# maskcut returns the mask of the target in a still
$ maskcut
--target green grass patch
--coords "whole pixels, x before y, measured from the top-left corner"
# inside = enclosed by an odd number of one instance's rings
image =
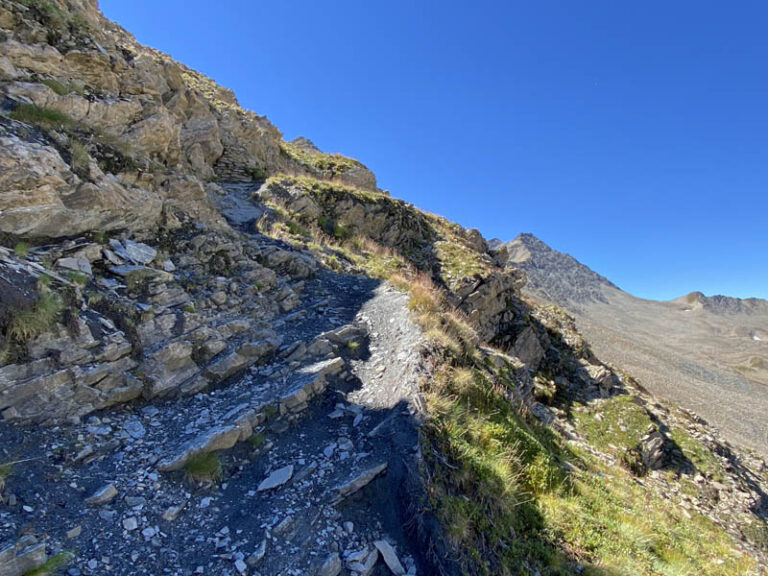
[[[49,330],[58,319],[62,311],[62,303],[57,295],[48,291],[42,291],[34,306],[14,311],[5,323],[5,337],[24,344],[34,337]]]
[[[482,276],[487,275],[489,268],[489,264],[483,259],[481,254],[469,248],[454,239],[453,241],[438,241],[434,243],[434,246],[441,269],[441,275],[445,280],[452,279],[470,278],[477,275]]]
[[[359,164],[356,160],[347,157],[336,153],[330,154],[309,149],[298,145],[292,142],[281,141],[280,147],[284,154],[301,164],[315,169],[330,177],[340,175]]]
[[[184,467],[185,478],[190,481],[196,481],[208,483],[215,483],[222,479],[223,473],[221,463],[218,454],[211,452],[202,452],[194,455],[188,460]]]
[[[647,431],[652,422],[645,408],[636,403],[630,394],[620,394],[607,399],[593,401],[591,404],[579,406],[574,412],[574,423],[577,429],[591,445],[602,451],[617,455],[636,446]]]
[[[69,148],[71,165],[74,171],[78,173],[83,173],[88,171],[90,162],[90,158],[87,147],[79,141],[71,138]]]
[[[24,572],[24,576],[37,576],[50,575],[55,573],[68,564],[75,557],[74,553],[67,551],[62,551],[48,559],[45,563],[38,567]]]
[[[5,481],[13,472],[13,464],[9,463],[0,463],[0,491],[3,488]]]
[[[20,104],[12,110],[9,115],[12,119],[22,122],[43,126],[62,127],[71,125],[74,122],[72,118],[57,109],[42,107],[32,104]]]
[[[715,481],[720,482],[725,481],[726,475],[721,460],[704,443],[690,435],[688,432],[679,428],[672,428],[669,433],[670,438],[678,445],[683,453],[691,462],[698,471]]]
[[[506,373],[481,362],[465,367],[443,365],[435,374],[427,392],[428,407],[432,417],[426,431],[431,447],[437,447],[441,458],[430,457],[432,471],[431,502],[452,545],[464,551],[468,572],[484,574],[517,574],[522,559],[545,575],[572,574],[576,561],[587,567],[584,574],[659,576],[671,574],[704,574],[718,576],[750,573],[755,561],[738,552],[730,535],[706,517],[694,512],[689,514],[634,480],[632,474],[619,465],[609,466],[588,455],[570,450],[554,431],[520,414],[502,391],[513,384]],[[623,398],[607,409],[608,415],[598,426],[614,427],[621,438],[615,442],[632,444],[643,420]],[[566,460],[582,471],[570,474],[562,464]],[[630,424],[623,431],[618,423]]]
[[[289,233],[299,236],[306,237],[312,236],[311,235],[308,229],[297,221],[289,218],[285,221],[285,225]]]
[[[52,45],[59,45],[64,37],[64,32],[68,31],[76,38],[81,41],[92,33],[91,26],[82,14],[76,10],[62,9],[57,2],[49,0],[17,0],[23,5],[30,9],[24,16],[30,17],[44,26],[47,30],[47,42]]]
[[[20,257],[26,256],[29,251],[29,245],[25,242],[19,242],[14,245],[13,250],[16,255]]]
[[[87,274],[77,271],[71,270],[66,272],[66,278],[75,284],[82,286],[88,283],[89,277]]]
[[[42,80],[42,83],[50,88],[58,95],[63,96],[69,94],[70,90],[69,86],[62,83],[54,79],[51,78]]]
[[[513,574],[522,560],[547,570],[546,574],[569,574],[567,560],[551,539],[536,501],[537,495],[563,487],[569,481],[559,462],[563,451],[549,431],[522,418],[507,399],[497,390],[491,374],[478,367],[459,368],[443,366],[435,374],[427,395],[428,406],[432,419],[427,429],[427,437],[444,459],[432,459],[434,483],[431,487],[431,502],[452,546],[466,552],[466,568],[473,574]]]
[[[254,448],[259,448],[263,445],[266,440],[266,433],[262,430],[251,435],[247,440],[250,445]]]
[[[249,166],[245,168],[245,170],[249,177],[254,181],[260,181],[264,180],[268,177],[268,173],[264,167],[258,166]]]
[[[619,467],[602,467],[594,462],[588,473],[574,479],[572,489],[568,491],[553,491],[542,496],[539,501],[546,523],[556,538],[566,542],[571,549],[614,574],[660,575],[675,574],[704,574],[722,576],[733,574],[748,574],[755,562],[739,552],[728,534],[706,517],[694,512],[688,517],[680,509],[633,481],[631,474]]]

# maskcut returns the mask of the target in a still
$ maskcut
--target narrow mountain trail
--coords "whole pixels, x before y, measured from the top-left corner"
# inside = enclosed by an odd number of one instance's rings
[[[5,482],[10,505],[0,508],[0,541],[10,541],[26,533],[72,555],[65,571],[72,576],[106,574],[261,574],[265,575],[422,573],[418,552],[406,533],[409,500],[403,493],[418,458],[419,380],[423,375],[421,330],[410,320],[406,295],[374,279],[322,270],[303,283],[300,304],[268,325],[282,341],[273,360],[191,396],[136,402],[102,411],[81,421],[51,428],[28,426],[0,426],[3,460],[18,462]],[[217,453],[222,471],[220,480],[201,484],[184,476],[207,453]],[[255,213],[243,199],[251,190],[234,186],[233,212],[222,211],[235,226],[247,229]],[[258,234],[243,234],[243,242],[276,243]]]

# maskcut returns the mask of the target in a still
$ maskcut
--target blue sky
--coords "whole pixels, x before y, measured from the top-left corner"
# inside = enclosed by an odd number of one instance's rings
[[[700,0],[617,2],[613,0],[511,2],[478,0],[474,2],[393,0],[387,2],[284,0],[163,0],[100,0],[101,10],[146,42],[233,89],[242,105],[270,118],[288,139],[302,134],[327,151],[349,153],[375,170],[381,187],[421,207],[480,230],[487,237],[510,239],[520,231],[532,232],[557,249],[566,251],[638,297],[668,299],[693,291],[768,298],[768,33],[768,3],[761,0],[729,3]]]

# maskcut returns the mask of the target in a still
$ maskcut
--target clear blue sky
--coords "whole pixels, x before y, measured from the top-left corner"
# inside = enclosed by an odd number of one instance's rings
[[[102,11],[134,33],[139,40],[162,50],[234,90],[242,105],[269,117],[288,139],[306,135],[323,149],[353,155],[375,170],[381,187],[421,207],[480,230],[487,237],[510,239],[521,231],[532,232],[557,249],[570,253],[625,289],[642,297],[667,299],[695,290],[739,296],[768,296],[768,2],[757,0],[733,2],[698,0],[626,2],[561,0],[473,2],[396,0],[386,2],[293,0],[101,0]]]

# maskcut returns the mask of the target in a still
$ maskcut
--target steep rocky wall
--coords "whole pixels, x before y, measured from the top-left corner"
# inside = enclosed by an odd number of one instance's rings
[[[361,163],[347,159],[339,165],[344,169],[330,174],[289,153],[279,131],[265,118],[240,107],[232,92],[159,52],[140,45],[129,33],[100,15],[95,2],[52,0],[1,0],[0,5],[0,90],[2,111],[19,122],[4,120],[0,130],[0,231],[17,236],[36,238],[124,228],[139,230],[155,226],[166,203],[205,204],[205,195],[200,193],[205,183],[213,179],[248,181],[275,172],[308,173],[321,178],[325,176],[375,190],[375,178]],[[211,213],[197,206],[199,218]],[[312,158],[332,158],[318,151]],[[180,188],[188,188],[188,194],[177,194]]]

